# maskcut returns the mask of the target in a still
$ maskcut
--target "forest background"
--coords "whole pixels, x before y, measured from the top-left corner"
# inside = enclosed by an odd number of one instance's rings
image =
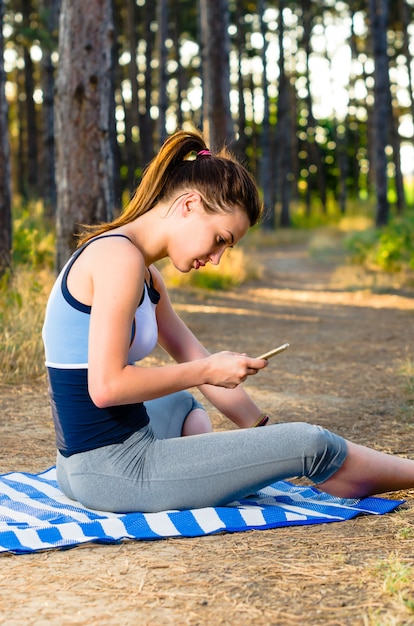
[[[199,283],[174,289],[178,276],[162,266],[177,311],[210,350],[239,349],[254,354],[269,347],[269,336],[290,340],[292,348],[253,381],[251,393],[273,419],[317,421],[345,436],[386,451],[412,457],[414,389],[413,328],[414,261],[413,158],[413,0],[318,1],[192,0],[0,0],[0,471],[39,471],[54,463],[54,434],[48,401],[41,331],[46,301],[57,271],[73,247],[77,224],[110,218],[127,202],[147,164],[166,135],[181,127],[202,129],[213,150],[226,142],[257,176],[266,208],[265,220],[213,270],[189,273]],[[0,624],[168,624],[221,624],[359,626],[406,626],[413,623],[414,530],[412,492],[392,495],[408,501],[396,514],[335,524],[152,542],[134,542],[3,558],[0,574]],[[228,421],[212,411],[213,427],[229,429]],[[150,356],[154,364],[163,364],[166,357],[161,352]]]
[[[2,276],[0,320],[5,330],[2,341],[3,376],[14,376],[23,369],[15,357],[22,345],[11,320],[22,316],[23,301],[33,302],[48,290],[53,273],[60,268],[73,248],[78,224],[110,219],[124,206],[139,181],[143,170],[165,137],[178,128],[200,128],[213,150],[226,144],[245,162],[259,181],[266,210],[260,230],[272,246],[268,235],[326,224],[347,225],[348,235],[345,240],[354,261],[389,272],[398,272],[400,281],[411,281],[414,259],[413,174],[414,170],[412,57],[414,29],[412,0],[379,0],[340,2],[240,0],[156,0],[92,0],[86,4],[79,0],[0,0],[0,272]],[[33,346],[38,358],[29,350],[30,372],[42,371],[42,351]],[[216,275],[211,285],[221,286]]]

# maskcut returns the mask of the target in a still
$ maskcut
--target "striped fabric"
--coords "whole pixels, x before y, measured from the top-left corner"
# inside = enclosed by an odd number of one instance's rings
[[[213,507],[183,511],[169,511],[147,514],[139,513],[117,514],[90,510],[66,498],[59,489],[56,479],[56,468],[52,468],[40,474],[19,473],[15,472],[0,476],[0,552],[27,553],[56,548],[66,548],[89,542],[104,543],[116,543],[127,539],[144,540],[174,537],[191,537],[223,532],[232,532],[288,526],[343,521],[364,513],[381,515],[393,510],[404,502],[379,498],[368,498],[361,500],[348,500],[331,497],[310,487],[298,486],[285,481],[278,482],[260,491],[256,495],[224,507]]]

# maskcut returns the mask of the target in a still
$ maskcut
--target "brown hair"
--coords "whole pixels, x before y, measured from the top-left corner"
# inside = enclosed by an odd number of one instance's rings
[[[231,213],[237,208],[245,210],[251,226],[257,223],[262,211],[262,205],[255,181],[246,168],[238,162],[234,155],[225,148],[213,155],[207,149],[202,135],[195,131],[178,131],[166,140],[159,152],[143,173],[142,179],[133,196],[119,217],[110,222],[93,225],[86,225],[79,236],[79,246],[93,237],[131,222],[154,207],[159,201],[172,199],[180,192],[195,190],[200,194],[206,213],[215,213],[220,212]],[[197,154],[203,151],[208,153]]]

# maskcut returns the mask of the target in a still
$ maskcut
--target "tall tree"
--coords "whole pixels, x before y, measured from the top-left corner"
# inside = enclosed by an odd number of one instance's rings
[[[11,222],[11,186],[10,153],[8,127],[8,105],[5,92],[5,85],[6,79],[3,62],[4,56],[3,26],[4,4],[4,0],[0,0],[0,277],[11,264],[12,231]]]
[[[414,119],[413,76],[412,77],[413,55],[410,48],[411,42],[410,32],[413,13],[413,7],[408,5],[407,0],[399,0],[398,4],[401,20],[401,24],[403,39],[402,49],[406,64],[408,84],[407,89],[410,106],[409,110],[413,121]],[[414,165],[411,163],[411,172],[414,172]],[[413,137],[410,142],[413,143]]]
[[[120,67],[118,61],[117,25],[114,18],[114,33],[111,57],[112,57],[110,78],[111,82],[111,88],[109,118],[109,140],[113,157],[113,170],[114,174],[113,178],[115,206],[116,210],[122,209],[122,198],[123,188],[121,176],[121,167],[122,159],[120,146],[118,142],[117,129],[117,98],[118,94],[117,90],[120,83]],[[116,5],[114,1],[113,8],[113,14],[116,15]]]
[[[128,0],[126,4],[126,11],[124,11],[124,18],[125,22],[124,31],[127,35],[130,55],[130,60],[127,66],[131,95],[130,102],[124,103],[125,117],[125,137],[126,161],[128,172],[128,189],[131,194],[136,186],[135,172],[138,162],[138,144],[134,136],[134,127],[137,131],[139,127],[138,75],[137,52],[137,6],[135,0]]]
[[[42,143],[41,158],[42,194],[46,214],[50,217],[55,214],[56,206],[55,156],[54,109],[55,69],[52,59],[52,55],[57,43],[57,33],[61,0],[40,0],[45,31],[48,33],[48,38],[44,37],[41,68],[43,97],[42,104]]]
[[[157,37],[158,59],[159,63],[158,68],[158,121],[157,125],[158,135],[158,141],[160,145],[165,141],[167,135],[166,124],[166,120],[168,104],[167,85],[168,81],[167,70],[167,52],[166,41],[168,37],[168,0],[158,0],[157,5],[157,22],[158,26]]]
[[[230,47],[229,32],[229,15],[228,0],[199,0],[203,72],[203,129],[206,140],[213,149],[219,148],[224,144],[231,145],[234,140],[234,130],[230,107],[230,81],[229,58]]]
[[[265,209],[265,219],[262,226],[266,229],[273,229],[275,224],[274,189],[272,178],[273,178],[273,164],[271,158],[271,131],[269,107],[269,97],[267,71],[267,61],[268,41],[266,37],[267,26],[264,19],[265,5],[264,0],[259,0],[258,9],[260,24],[260,31],[262,36],[263,44],[261,57],[263,70],[262,75],[263,109],[263,114],[261,144],[262,149],[260,171],[260,178],[263,196],[263,200]]]
[[[242,70],[242,64],[246,56],[245,31],[244,8],[242,0],[236,0],[235,7],[236,35],[236,41],[238,60],[237,87],[238,93],[238,99],[239,105],[238,109],[237,131],[238,133],[237,148],[240,157],[245,158],[247,150],[246,120],[245,93],[245,79]]]
[[[21,31],[23,46],[25,96],[26,130],[27,170],[27,182],[29,197],[39,195],[38,172],[38,124],[34,98],[35,83],[34,72],[34,65],[31,57],[30,50],[35,34],[32,29],[31,24],[33,9],[32,0],[21,0],[22,12],[22,27]]]
[[[179,0],[171,0],[171,13],[175,16],[171,26],[171,38],[173,43],[171,52],[177,68],[175,73],[176,79],[176,88],[175,93],[176,101],[174,102],[177,127],[182,128],[184,120],[183,109],[182,107],[183,95],[186,89],[186,84],[185,71],[182,62],[180,52],[182,23],[180,17]]]
[[[387,160],[386,149],[388,141],[390,128],[389,103],[390,92],[389,67],[387,49],[387,33],[389,0],[369,0],[369,17],[371,24],[371,32],[374,60],[374,78],[375,82],[374,91],[375,102],[374,111],[374,164],[376,179],[376,197],[377,201],[376,218],[377,227],[388,223],[389,215],[389,209],[387,175]]]
[[[74,234],[78,230],[79,224],[97,222],[111,219],[114,205],[113,177],[113,158],[110,139],[111,85],[111,54],[113,41],[112,0],[90,0],[87,4],[82,0],[63,0],[61,10],[59,40],[59,63],[56,89],[57,203],[57,265],[59,270],[76,244]]]
[[[311,0],[302,0],[302,7],[303,35],[303,45],[305,52],[305,73],[307,85],[305,101],[306,102],[308,122],[307,132],[308,136],[307,146],[308,162],[308,173],[307,190],[308,214],[310,211],[311,201],[312,181],[311,170],[316,170],[316,176],[319,195],[323,211],[326,212],[327,207],[326,183],[321,154],[320,150],[315,138],[316,130],[316,121],[313,109],[313,103],[311,90],[310,69],[310,58],[312,51],[311,41],[314,17],[315,15],[315,7]]]
[[[154,44],[151,25],[155,19],[156,3],[152,1],[146,0],[141,9],[142,34],[145,39],[146,45],[146,53],[145,68],[140,78],[140,89],[145,94],[139,104],[140,108],[140,146],[142,158],[142,166],[147,165],[154,155],[153,127],[154,125],[150,114],[152,91],[152,83],[151,79],[152,73],[152,64]]]
[[[290,85],[285,66],[284,23],[283,18],[284,0],[280,0],[279,7],[279,17],[278,21],[279,29],[279,78],[278,101],[278,112],[276,144],[277,157],[276,162],[277,197],[280,204],[280,225],[284,227],[291,226],[290,209],[291,191],[293,171],[292,162],[292,134],[293,120],[295,116],[292,112],[292,102]]]
[[[398,2],[401,24],[403,38],[402,49],[406,64],[408,84],[408,96],[410,104],[410,112],[414,121],[414,109],[413,86],[412,65],[413,59],[413,55],[410,48],[410,35],[409,31],[411,26],[413,9],[412,5],[409,8],[406,0],[399,0]]]
[[[399,131],[399,122],[400,106],[392,104],[396,101],[394,94],[397,92],[398,86],[397,81],[391,77],[392,67],[396,67],[397,56],[400,56],[400,52],[404,50],[404,15],[407,7],[397,2],[390,5],[390,11],[389,28],[392,32],[399,31],[398,41],[391,51],[387,52],[389,58],[390,68],[389,76],[390,78],[388,104],[389,110],[390,138],[389,140],[392,147],[394,172],[393,174],[396,196],[396,206],[397,212],[401,214],[405,208],[405,193],[404,178],[401,166],[401,137]],[[410,70],[407,73],[407,91],[411,91],[412,87],[411,81]],[[410,53],[408,49],[406,60],[407,67],[411,62]]]

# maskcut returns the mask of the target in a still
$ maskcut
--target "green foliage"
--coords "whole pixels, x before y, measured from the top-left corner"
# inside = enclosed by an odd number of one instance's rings
[[[0,281],[0,326],[2,330],[0,337],[0,381],[9,382],[35,377],[44,373],[44,357],[41,333],[47,298],[54,279],[53,267],[55,240],[53,231],[44,220],[41,203],[28,206],[16,207],[13,225],[13,265],[12,270],[4,274]]]
[[[168,261],[160,264],[160,268],[166,283],[169,287],[188,286],[210,290],[225,290],[230,289],[243,283],[249,278],[257,277],[257,268],[253,267],[247,258],[242,248],[229,249],[222,258],[219,266],[208,265],[202,269],[184,274],[177,271],[173,267]]]
[[[207,270],[201,272],[190,274],[189,285],[199,288],[210,290],[226,290],[238,284],[230,274],[220,274]]]
[[[397,272],[405,270],[414,270],[414,215],[408,215],[401,218],[395,218],[386,226],[380,229],[376,228],[370,228],[365,231],[352,234],[345,241],[346,248],[351,252],[352,260],[356,263],[376,267],[387,272]]]
[[[328,208],[326,212],[315,210],[315,208],[308,214],[304,205],[299,205],[296,209],[292,211],[291,218],[291,224],[293,228],[310,230],[319,227],[331,225],[337,223],[340,218],[340,214],[337,208],[332,203],[328,203]]]
[[[34,268],[48,267],[52,269],[54,265],[55,245],[55,237],[53,231],[46,222],[43,217],[43,208],[40,202],[17,208],[13,223],[13,266],[27,264]]]
[[[406,201],[407,205],[411,207],[414,206],[414,183],[411,179],[407,181],[405,181],[405,193]]]

